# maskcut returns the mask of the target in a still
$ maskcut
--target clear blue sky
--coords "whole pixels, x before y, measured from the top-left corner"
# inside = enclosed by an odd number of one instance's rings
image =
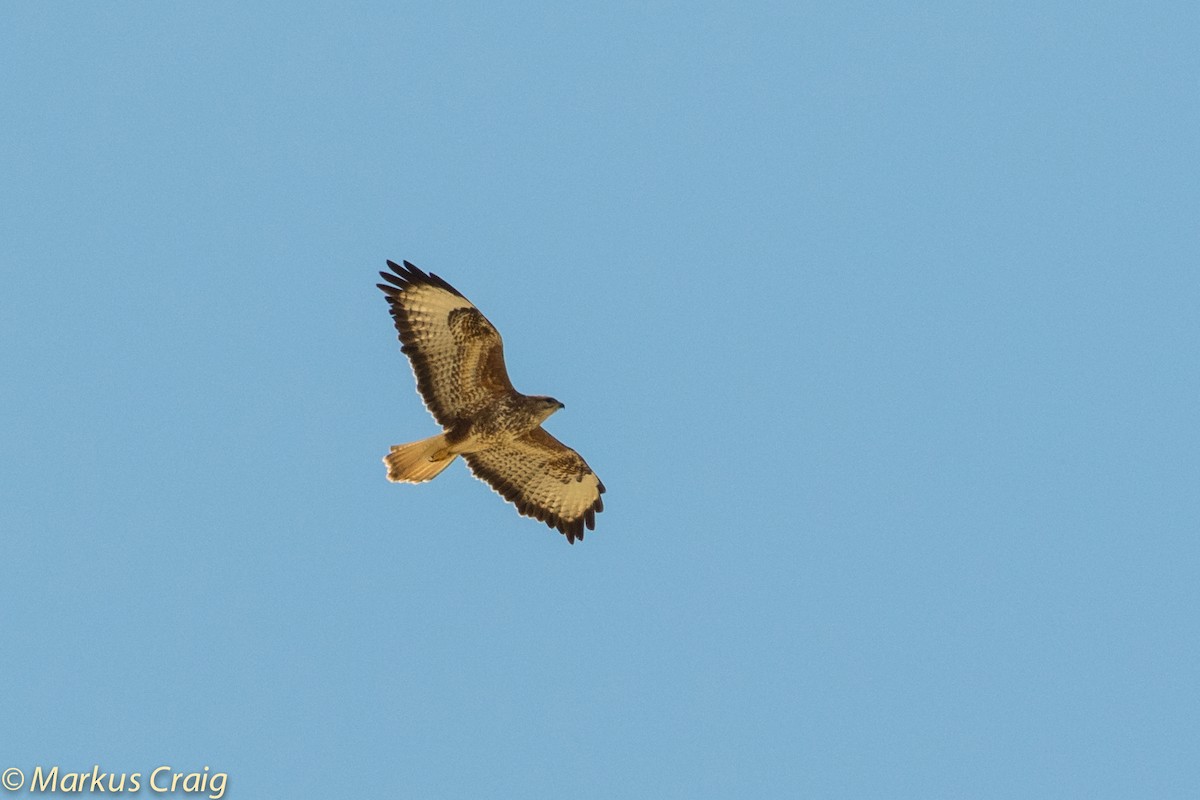
[[[1190,798],[1200,795],[1200,369],[1200,15],[1194,3],[872,3],[682,4],[6,4],[0,15],[0,511],[3,726],[0,767],[146,772],[161,764],[229,773],[228,800],[316,797]],[[390,445],[432,434],[375,279],[387,258],[408,259],[459,287],[501,329],[515,386],[567,403],[546,427],[585,455],[610,489],[596,531],[576,546],[514,511],[458,464],[427,486],[389,485],[380,459]]]

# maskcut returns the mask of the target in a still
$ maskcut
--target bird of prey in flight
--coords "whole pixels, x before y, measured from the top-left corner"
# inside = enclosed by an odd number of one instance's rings
[[[540,520],[565,535],[569,543],[584,539],[584,528],[594,530],[595,514],[603,510],[604,485],[581,456],[541,428],[543,421],[565,405],[551,397],[521,394],[512,386],[505,367],[501,336],[483,314],[456,289],[435,274],[428,274],[406,261],[400,266],[388,260],[389,272],[379,272],[386,283],[377,284],[386,296],[402,347],[411,364],[419,393],[443,432],[416,442],[393,446],[384,460],[390,481],[418,483],[433,479],[461,454],[473,474],[515,505],[519,513]]]

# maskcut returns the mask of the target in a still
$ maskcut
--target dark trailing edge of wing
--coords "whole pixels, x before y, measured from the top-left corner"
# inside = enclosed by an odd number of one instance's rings
[[[376,284],[385,294],[402,346],[401,351],[409,357],[416,379],[417,389],[436,422],[444,428],[451,428],[457,421],[437,402],[433,387],[433,378],[425,355],[419,348],[409,320],[408,312],[401,299],[404,290],[414,285],[426,285],[447,291],[469,303],[461,293],[448,283],[432,273],[427,274],[406,260],[401,267],[388,259],[387,264],[395,274],[380,271],[380,276],[389,283]]]
[[[579,517],[572,520],[565,519],[547,510],[522,501],[520,490],[511,483],[498,475],[482,467],[468,454],[463,455],[473,474],[484,480],[508,501],[513,504],[521,515],[537,519],[566,536],[570,544],[584,539],[584,529],[595,530],[595,514],[603,511],[603,501],[601,496],[606,490],[602,482],[598,483],[598,495],[594,503]]]

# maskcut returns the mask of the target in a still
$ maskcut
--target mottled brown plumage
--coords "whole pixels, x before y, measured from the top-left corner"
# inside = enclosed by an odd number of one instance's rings
[[[387,297],[404,352],[410,359],[419,392],[433,417],[444,429],[443,433],[418,442],[395,446],[385,458],[392,481],[420,482],[432,479],[461,454],[472,472],[518,508],[520,514],[536,518],[564,534],[571,543],[584,537],[584,528],[594,529],[595,514],[603,509],[604,486],[579,454],[540,428],[541,422],[564,405],[550,397],[525,395],[517,392],[507,377],[500,334],[482,313],[449,283],[404,261],[403,266],[387,261],[392,272],[380,272],[386,282],[378,285]]]

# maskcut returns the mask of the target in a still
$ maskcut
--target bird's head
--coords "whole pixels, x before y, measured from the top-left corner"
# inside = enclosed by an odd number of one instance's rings
[[[565,407],[564,404],[551,397],[545,396],[537,396],[532,398],[536,404],[536,408],[541,412],[543,421],[557,411]]]

